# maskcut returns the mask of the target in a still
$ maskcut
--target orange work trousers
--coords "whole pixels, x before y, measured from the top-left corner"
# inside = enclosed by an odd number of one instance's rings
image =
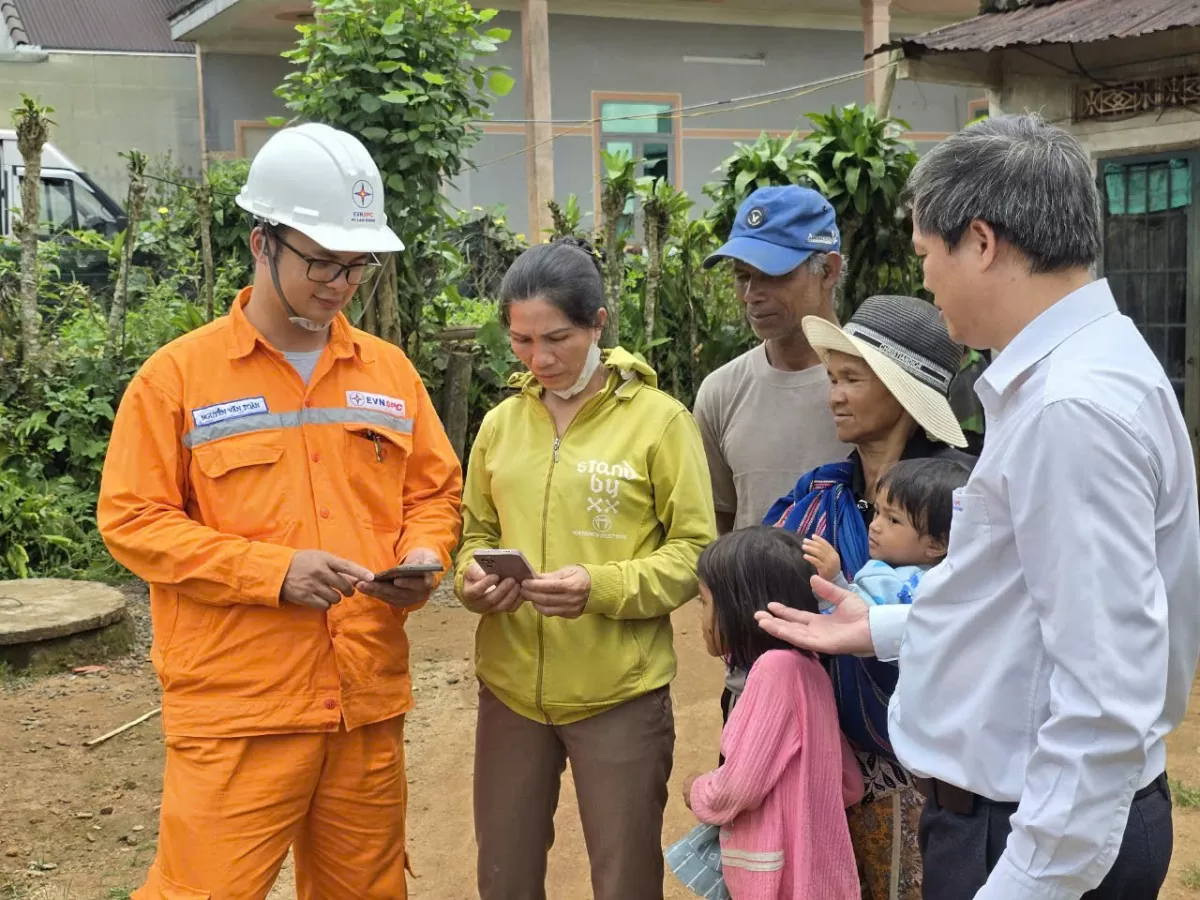
[[[146,883],[133,894],[134,900],[262,900],[273,886],[289,848],[293,846],[298,900],[406,900],[405,818],[407,791],[404,763],[403,716],[347,732],[220,738],[168,737],[158,850]]]

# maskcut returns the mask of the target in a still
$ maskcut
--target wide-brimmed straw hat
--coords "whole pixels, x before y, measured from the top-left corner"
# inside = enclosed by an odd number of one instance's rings
[[[801,324],[808,341],[824,361],[831,350],[863,359],[896,399],[930,437],[956,447],[966,447],[967,442],[948,399],[951,384],[961,364],[964,349],[952,340],[936,307],[920,299],[902,296],[877,296],[866,299],[843,328],[816,316],[805,317]]]

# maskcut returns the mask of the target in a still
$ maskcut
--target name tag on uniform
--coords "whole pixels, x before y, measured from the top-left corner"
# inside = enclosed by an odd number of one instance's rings
[[[229,420],[248,416],[268,413],[268,406],[264,396],[229,401],[193,409],[191,413],[196,427],[206,426]]]
[[[404,400],[380,394],[361,391],[346,391],[346,407],[360,409],[369,409],[387,413],[394,416],[402,418],[406,416],[406,405]]]
[[[963,494],[965,489],[961,488],[954,490],[952,494],[952,512],[962,512],[964,509],[964,503]]]

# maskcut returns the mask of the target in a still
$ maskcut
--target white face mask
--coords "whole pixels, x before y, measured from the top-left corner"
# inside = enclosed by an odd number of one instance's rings
[[[601,362],[601,352],[598,341],[593,341],[590,347],[582,369],[575,383],[569,388],[561,390],[551,389],[552,393],[564,400],[568,400],[579,394],[590,382]]]
[[[315,333],[330,330],[331,323],[322,324],[313,320],[298,316],[289,316],[289,321],[298,327],[307,331]],[[286,307],[290,310],[290,304]],[[287,305],[285,299],[284,303]]]

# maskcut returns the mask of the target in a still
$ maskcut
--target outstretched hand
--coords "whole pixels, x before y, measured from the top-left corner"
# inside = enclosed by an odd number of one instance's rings
[[[830,614],[811,613],[790,608],[778,603],[770,603],[767,611],[759,611],[754,615],[760,627],[769,634],[799,648],[828,655],[855,654],[874,654],[868,616],[869,604],[852,591],[841,589],[820,576],[813,576],[811,583],[815,596],[834,605]]]

